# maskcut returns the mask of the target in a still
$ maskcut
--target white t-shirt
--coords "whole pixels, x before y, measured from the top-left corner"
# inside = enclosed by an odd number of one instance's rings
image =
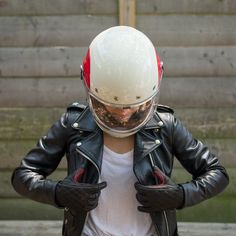
[[[102,167],[100,181],[107,181],[107,187],[101,191],[101,193],[97,207],[89,213],[82,235],[87,236],[151,236],[156,234],[149,214],[138,211],[136,206],[140,205],[136,199],[136,191],[133,184],[138,181],[137,180],[133,172],[133,150],[127,153],[121,154],[116,153],[104,146]]]

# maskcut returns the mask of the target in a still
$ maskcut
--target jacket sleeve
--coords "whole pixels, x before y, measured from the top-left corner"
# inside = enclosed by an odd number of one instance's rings
[[[68,135],[68,130],[65,124],[66,120],[66,114],[64,114],[58,122],[57,122],[51,127],[46,136],[43,137],[38,141],[37,146],[28,153],[21,162],[20,166],[15,169],[12,175],[12,184],[15,190],[20,194],[24,196],[33,200],[49,204],[56,205],[55,200],[55,188],[57,183],[58,182],[46,179],[57,167],[65,153],[65,149]]]
[[[184,190],[185,194],[185,203],[183,207],[191,206],[199,203],[204,200],[214,196],[221,192],[225,189],[229,182],[229,178],[227,173],[224,167],[220,163],[218,158],[214,154],[210,152],[209,148],[200,141],[193,138],[191,134],[181,123],[178,119],[174,118],[173,127],[173,140],[174,153],[177,158],[183,166],[192,176],[192,181],[185,183],[181,184]]]

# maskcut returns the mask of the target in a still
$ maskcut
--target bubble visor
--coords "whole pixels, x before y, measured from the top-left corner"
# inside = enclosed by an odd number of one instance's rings
[[[89,105],[95,119],[99,127],[104,131],[115,137],[125,137],[135,133],[149,120],[157,104],[157,95],[151,97],[142,103],[129,105],[120,105],[107,103],[100,100],[92,94],[89,93]]]

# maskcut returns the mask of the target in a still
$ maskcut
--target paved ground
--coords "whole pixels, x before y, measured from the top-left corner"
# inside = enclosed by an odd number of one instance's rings
[[[61,236],[61,221],[0,221],[0,236]],[[179,232],[180,236],[236,236],[236,224],[206,223],[190,223],[181,222],[179,225]]]

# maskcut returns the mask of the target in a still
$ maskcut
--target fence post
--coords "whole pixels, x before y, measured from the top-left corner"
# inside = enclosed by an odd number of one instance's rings
[[[125,25],[135,27],[136,25],[136,0],[119,0],[119,24],[121,25]]]

